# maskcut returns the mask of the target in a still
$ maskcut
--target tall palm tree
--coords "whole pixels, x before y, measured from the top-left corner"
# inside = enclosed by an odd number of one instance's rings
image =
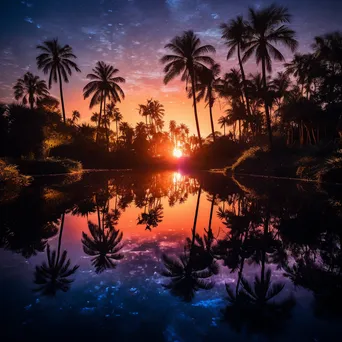
[[[13,88],[16,101],[17,100],[22,99],[22,102],[25,106],[28,102],[32,110],[34,105],[38,103],[44,98],[49,96],[49,92],[45,81],[39,79],[39,76],[34,76],[31,72],[27,72],[23,77],[18,79],[17,82]]]
[[[61,248],[62,236],[64,227],[64,223],[65,213],[63,213],[61,219],[61,223],[59,232],[58,247],[57,254],[55,250],[51,252],[49,244],[47,246],[47,255],[48,263],[44,262],[40,267],[36,266],[34,283],[40,286],[34,290],[38,292],[42,292],[43,295],[54,296],[58,290],[62,290],[64,292],[68,291],[73,280],[70,280],[69,277],[74,274],[79,267],[80,266],[76,265],[70,269],[71,262],[69,258],[67,261],[67,251],[63,251],[61,256]]]
[[[151,124],[155,127],[155,131],[161,131],[160,127],[163,120],[162,120],[165,114],[165,110],[163,105],[157,100],[153,100],[151,103],[151,109],[150,114]]]
[[[161,63],[165,64],[164,71],[165,75],[164,79],[164,83],[167,84],[172,80],[181,74],[181,80],[187,83],[190,82],[192,89],[193,105],[196,124],[200,147],[202,147],[202,142],[199,123],[198,119],[196,99],[196,81],[200,72],[204,67],[214,65],[214,60],[206,54],[216,52],[215,48],[211,45],[201,45],[200,39],[195,35],[193,31],[186,31],[180,36],[175,37],[164,47],[172,53],[161,57]]]
[[[37,64],[39,70],[43,70],[44,74],[50,73],[49,78],[49,87],[51,89],[52,81],[56,83],[59,82],[60,89],[60,93],[62,108],[63,120],[66,124],[66,118],[63,94],[63,89],[62,82],[69,83],[69,78],[72,74],[72,69],[78,72],[81,72],[76,63],[71,60],[77,58],[73,53],[72,48],[68,45],[61,46],[57,38],[52,40],[46,41],[42,45],[38,45],[37,49],[43,52],[36,58]]]
[[[237,51],[238,60],[242,79],[243,93],[245,98],[243,102],[246,106],[248,116],[251,116],[251,113],[249,101],[248,91],[241,53],[244,51],[245,45],[248,38],[248,22],[244,21],[243,16],[239,16],[235,19],[233,19],[227,24],[221,24],[222,37],[221,38],[225,40],[225,43],[228,48],[227,59],[228,61],[233,55]]]
[[[291,16],[289,13],[287,8],[273,4],[260,10],[249,9],[249,39],[245,44],[246,50],[243,58],[243,62],[249,59],[255,53],[257,65],[261,62],[262,68],[264,95],[264,100],[267,128],[269,139],[269,145],[272,149],[272,136],[271,121],[268,102],[266,93],[267,87],[267,71],[272,72],[272,58],[279,61],[284,61],[285,59],[283,55],[274,45],[274,43],[284,45],[294,52],[298,46],[298,42],[295,38],[295,32],[284,24],[291,22]]]
[[[161,275],[171,279],[169,283],[163,285],[165,288],[170,290],[171,294],[181,297],[185,301],[189,302],[194,298],[195,292],[201,289],[206,290],[213,288],[214,282],[208,279],[214,274],[218,273],[217,264],[214,263],[211,265],[202,262],[202,259],[198,257],[196,251],[197,249],[195,244],[196,240],[196,228],[201,192],[201,188],[199,188],[192,232],[192,238],[187,240],[187,248],[184,248],[184,253],[177,257],[170,257],[164,253],[162,257],[165,268]]]
[[[106,99],[112,100],[115,102],[121,102],[121,99],[124,99],[125,95],[119,84],[120,83],[125,83],[125,79],[121,77],[116,75],[119,71],[119,70],[110,65],[105,64],[103,61],[97,61],[95,68],[92,69],[93,73],[87,75],[87,78],[91,80],[83,89],[83,95],[85,99],[92,95],[90,103],[90,108],[100,103],[100,109],[97,128],[96,142],[98,142],[99,135],[99,131],[101,126],[102,112],[103,110],[105,113],[106,105]]]
[[[209,109],[210,118],[213,140],[215,143],[215,133],[213,117],[212,108],[214,104],[215,100],[215,93],[221,80],[219,79],[219,75],[221,71],[220,65],[216,63],[209,68],[203,68],[198,77],[198,82],[196,86],[198,92],[197,97],[197,101],[205,100]]]

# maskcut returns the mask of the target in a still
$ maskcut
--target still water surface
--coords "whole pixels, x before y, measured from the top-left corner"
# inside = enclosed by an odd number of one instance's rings
[[[84,340],[97,341],[104,339],[112,341],[342,341],[342,285],[341,265],[342,217],[341,194],[336,190],[317,188],[312,184],[288,182],[274,182],[251,178],[230,179],[216,174],[185,175],[180,172],[143,173],[114,172],[87,174],[66,178],[53,177],[39,178],[15,199],[3,201],[0,205],[0,252],[2,341]]]

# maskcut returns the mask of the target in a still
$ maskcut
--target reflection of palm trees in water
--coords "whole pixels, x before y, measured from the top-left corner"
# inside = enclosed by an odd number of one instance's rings
[[[198,239],[199,246],[196,246],[196,229],[201,192],[199,188],[191,240],[189,239],[183,253],[178,257],[171,257],[165,254],[162,255],[162,257],[165,269],[161,274],[167,278],[171,278],[169,283],[162,285],[166,288],[169,289],[172,294],[181,298],[186,301],[190,301],[194,298],[195,292],[201,289],[208,290],[215,286],[213,281],[208,279],[213,275],[218,273],[218,267],[214,259],[209,262],[204,258],[202,253],[198,253],[198,249],[201,245],[201,240]]]
[[[62,237],[64,226],[65,213],[63,213],[61,218],[61,222],[59,234],[58,245],[57,253],[51,250],[49,245],[47,245],[47,258],[48,262],[43,262],[42,266],[36,266],[35,273],[35,278],[34,283],[38,285],[38,286],[34,291],[40,292],[44,295],[54,296],[59,290],[66,292],[68,291],[73,280],[68,278],[75,273],[79,266],[77,265],[71,267],[71,263],[70,259],[67,259],[67,252],[68,251],[64,250],[61,255],[61,249]]]
[[[115,225],[117,225],[121,212],[116,207],[109,213],[109,198],[107,201],[101,203],[96,197],[96,208],[98,223],[97,225],[88,220],[88,225],[90,236],[82,231],[82,239],[83,249],[86,254],[92,257],[91,262],[94,267],[96,272],[100,273],[107,269],[113,269],[117,267],[117,262],[125,257],[120,252],[123,246],[121,243],[123,237],[123,233],[119,230],[115,229]]]
[[[156,227],[162,222],[163,216],[163,207],[161,203],[161,198],[155,198],[151,193],[147,192],[144,202],[144,212],[139,215],[137,224],[140,225],[146,225],[145,231],[146,230],[147,230],[151,231],[151,227],[155,228]]]
[[[232,254],[236,253],[236,262],[232,261],[238,265],[238,260],[240,260],[238,280],[234,291],[230,285],[226,284],[229,304],[225,311],[225,318],[239,331],[244,324],[249,330],[256,331],[268,331],[275,330],[283,320],[289,317],[295,302],[291,296],[282,300],[275,301],[275,298],[281,293],[284,288],[284,283],[272,283],[271,278],[272,273],[270,269],[266,270],[267,254],[276,253],[276,249],[279,247],[269,230],[270,214],[267,205],[263,222],[263,234],[258,231],[260,220],[252,211],[244,216],[236,217],[233,215],[226,217],[233,239],[229,240],[228,247],[237,248]],[[260,278],[257,274],[252,285],[243,276],[243,267],[244,263],[247,258],[251,259],[258,263],[261,262],[261,269]],[[231,260],[228,257],[228,265]]]

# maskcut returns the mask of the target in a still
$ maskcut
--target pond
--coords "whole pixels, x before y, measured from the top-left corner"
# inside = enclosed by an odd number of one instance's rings
[[[0,249],[2,341],[21,341],[66,340],[98,341],[102,338],[112,341],[321,341],[340,341],[342,333],[342,250],[342,196],[339,188],[323,188],[311,183],[298,183],[291,181],[274,181],[248,177],[227,178],[219,174],[201,173],[190,175],[172,171],[154,173],[118,172],[87,173],[79,175],[38,178],[15,198],[4,200],[0,203]]]

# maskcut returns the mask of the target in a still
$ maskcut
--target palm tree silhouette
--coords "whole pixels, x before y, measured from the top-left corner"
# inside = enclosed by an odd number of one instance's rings
[[[181,81],[191,82],[194,112],[200,147],[202,147],[202,141],[198,119],[196,99],[196,81],[200,72],[204,67],[214,65],[214,60],[206,54],[210,53],[215,53],[216,51],[214,47],[210,45],[205,45],[201,46],[201,40],[195,35],[193,31],[185,31],[182,36],[177,36],[171,40],[171,42],[164,47],[169,50],[170,50],[172,54],[163,56],[161,59],[161,63],[166,64],[164,68],[165,75],[164,79],[164,83],[167,84],[177,76],[181,75]]]
[[[234,54],[237,50],[238,59],[242,81],[243,87],[243,91],[245,99],[243,102],[246,106],[247,111],[249,118],[251,115],[250,105],[249,102],[248,91],[241,53],[244,51],[246,41],[248,38],[248,22],[244,21],[243,16],[239,16],[235,19],[233,19],[227,24],[221,24],[222,37],[221,38],[225,40],[225,44],[229,49],[227,55],[227,60],[229,60]]]
[[[113,101],[107,105],[107,114],[110,118],[111,120],[115,122],[116,126],[116,141],[118,142],[119,135],[118,124],[122,121],[123,117],[119,109],[114,101]],[[110,125],[109,128],[110,130]]]
[[[197,249],[195,244],[196,240],[196,229],[201,192],[201,188],[199,188],[192,232],[192,238],[187,240],[187,244],[182,254],[178,257],[171,257],[165,254],[162,255],[162,258],[165,270],[160,273],[167,278],[171,278],[169,283],[163,285],[166,289],[170,290],[171,294],[182,298],[184,301],[189,302],[194,298],[196,292],[201,289],[206,290],[213,288],[214,284],[213,280],[208,280],[212,275],[218,273],[218,269],[216,263],[203,263],[202,255],[198,256]]]
[[[218,120],[218,122],[220,126],[220,128],[223,128],[224,132],[224,136],[226,136],[226,126],[232,125],[230,124],[232,123],[230,119],[227,115],[225,116],[221,116]]]
[[[211,126],[213,140],[215,143],[215,132],[213,119],[212,108],[214,104],[215,100],[215,92],[218,88],[218,84],[220,83],[219,75],[221,70],[220,65],[216,63],[209,68],[203,68],[198,76],[198,82],[196,85],[196,89],[198,93],[197,96],[197,100],[198,102],[204,99],[209,109],[210,118]],[[191,98],[191,94],[190,95]]]
[[[92,69],[93,73],[87,75],[87,78],[91,80],[83,89],[83,95],[85,99],[92,95],[90,103],[89,108],[92,108],[96,105],[100,103],[100,110],[98,118],[97,132],[96,137],[96,142],[98,142],[99,132],[102,121],[102,111],[106,112],[105,111],[106,107],[106,99],[112,100],[116,103],[117,102],[121,102],[121,97],[123,100],[125,96],[123,91],[119,85],[119,83],[124,83],[125,79],[116,75],[119,71],[119,70],[110,65],[105,64],[103,61],[97,61],[95,68]]]
[[[286,23],[290,23],[291,17],[287,8],[273,4],[260,10],[249,9],[249,19],[250,23],[248,29],[249,36],[245,46],[246,50],[242,61],[245,62],[255,53],[257,65],[261,62],[262,66],[262,76],[264,92],[264,100],[267,128],[270,148],[272,148],[272,133],[269,106],[266,95],[267,85],[267,79],[266,70],[271,73],[272,69],[272,58],[279,61],[284,61],[285,59],[281,52],[272,44],[275,43],[282,44],[294,51],[297,47],[298,43],[295,37],[295,32],[283,24]]]
[[[75,110],[73,111],[72,112],[72,123],[74,126],[77,121],[78,123],[78,121],[81,117],[81,115],[79,111]]]
[[[238,291],[233,291],[230,285],[226,284],[226,289],[228,296],[228,300],[229,304],[224,311],[224,316],[233,326],[236,330],[240,331],[243,325],[246,325],[248,330],[260,332],[277,332],[281,323],[290,316],[291,311],[295,304],[295,299],[291,296],[276,302],[275,299],[283,290],[285,285],[279,282],[273,284],[271,280],[272,271],[268,269],[265,276],[259,278],[257,274],[252,285],[243,276],[241,279],[242,288]]]
[[[34,105],[44,98],[49,96],[49,92],[45,81],[39,79],[39,76],[34,76],[31,72],[27,72],[23,77],[18,79],[14,87],[13,88],[16,101],[17,100],[22,99],[22,102],[25,106],[28,102],[32,110]]]
[[[36,58],[37,64],[39,70],[43,70],[44,74],[50,73],[49,78],[49,88],[51,88],[52,82],[59,83],[60,89],[60,93],[62,108],[63,120],[66,124],[66,119],[64,103],[62,81],[69,83],[69,77],[72,73],[72,69],[76,70],[77,72],[81,72],[76,63],[70,59],[78,58],[73,54],[72,48],[68,45],[61,46],[58,41],[58,38],[52,40],[46,41],[42,45],[38,45],[37,49],[43,52]]]
[[[95,269],[96,273],[100,273],[107,269],[114,269],[117,265],[116,261],[123,259],[124,255],[119,253],[123,246],[121,243],[123,237],[123,233],[118,230],[114,228],[105,228],[105,222],[102,222],[102,229],[101,226],[101,221],[99,218],[99,223],[100,224],[96,225],[89,221],[88,226],[91,236],[88,236],[86,233],[82,232],[82,239],[83,249],[86,254],[92,256],[91,262]]]
[[[61,256],[61,248],[62,236],[64,227],[64,223],[65,213],[63,213],[61,219],[61,224],[59,234],[58,247],[57,254],[56,251],[51,251],[48,243],[47,248],[47,255],[48,263],[44,262],[41,266],[36,266],[35,273],[35,278],[34,283],[40,286],[33,291],[40,292],[44,295],[51,296],[55,296],[58,290],[66,292],[70,289],[70,284],[74,281],[68,278],[74,274],[79,267],[78,264],[70,268],[71,263],[70,259],[67,259],[67,250],[63,251]]]
[[[163,208],[162,204],[157,204],[156,206],[150,209],[149,209],[147,213],[145,212],[141,214],[138,218],[138,225],[146,225],[146,230],[150,230],[151,232],[151,227],[157,227],[162,220],[163,216]]]

